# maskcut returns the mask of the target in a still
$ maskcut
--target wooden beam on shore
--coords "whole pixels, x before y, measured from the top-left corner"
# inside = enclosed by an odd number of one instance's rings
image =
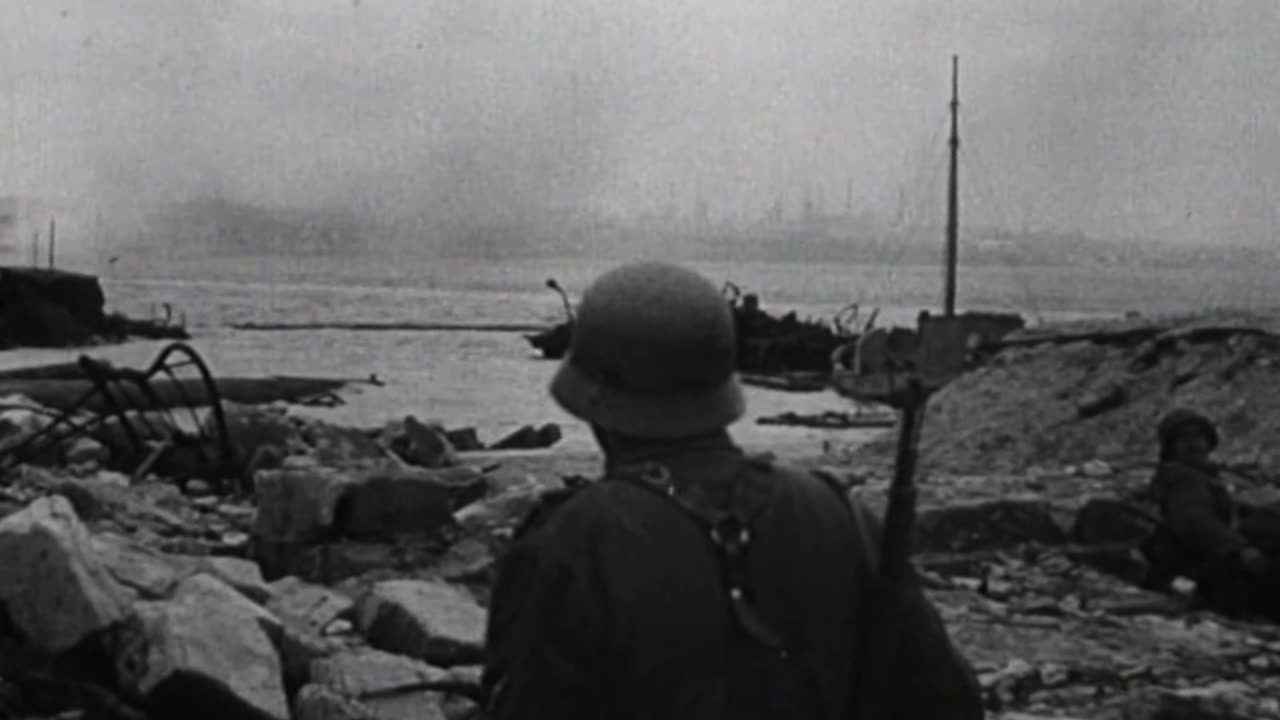
[[[264,404],[279,401],[292,402],[339,390],[349,385],[365,383],[376,385],[380,383],[374,376],[367,380],[275,376],[271,377],[228,377],[216,378],[217,389],[222,399],[243,404]],[[211,404],[213,399],[203,381],[197,378],[178,378],[156,377],[148,382],[154,395],[147,396],[137,384],[128,382],[113,383],[111,390],[115,403],[125,410],[158,410],[182,407],[187,405],[204,406]],[[0,380],[0,397],[18,395],[25,397],[44,407],[65,411],[73,409],[96,388],[90,379],[11,378]],[[82,409],[99,413],[111,410],[113,406],[99,392],[91,396]]]
[[[548,328],[549,324],[491,323],[371,323],[367,322],[351,323],[324,322],[304,323],[257,323],[249,322],[228,324],[231,329],[245,331],[269,331],[273,332],[288,331],[336,330],[366,332],[481,332],[504,333],[527,333],[540,332]]]

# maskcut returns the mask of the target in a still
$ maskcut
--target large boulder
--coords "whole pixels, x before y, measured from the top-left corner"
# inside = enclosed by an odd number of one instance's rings
[[[222,581],[246,597],[260,604],[265,603],[273,596],[273,589],[266,584],[258,565],[246,559],[228,556],[204,556],[194,559],[194,573],[205,573]]]
[[[357,602],[357,624],[374,647],[420,659],[435,665],[446,666],[474,663],[481,657],[487,614],[466,592],[442,582],[410,580],[390,580],[375,584]]]
[[[279,622],[273,616],[212,576],[200,574],[183,581],[171,600],[137,602],[132,618],[122,627],[116,651],[116,671],[122,689],[130,696],[138,699],[151,717],[234,717],[287,720],[289,714],[281,667],[272,636],[279,634]]]
[[[387,538],[400,534],[432,532],[453,522],[453,509],[483,496],[486,485],[482,474],[469,466],[435,470],[421,470],[414,468],[378,470],[362,473],[358,482],[345,489],[336,519],[341,537],[357,539]]]
[[[258,507],[254,530],[255,537],[260,540],[278,543],[308,543],[322,541],[332,534],[337,507],[348,488],[359,482],[359,478],[348,472],[333,468],[317,467],[303,468],[287,467],[259,472],[255,478]]]
[[[155,551],[116,533],[103,533],[92,537],[92,545],[103,565],[115,580],[146,600],[156,600],[169,597],[188,570],[178,558]]]
[[[298,697],[295,714],[304,720],[359,720],[363,718],[376,718],[380,720],[444,720],[441,694],[427,690],[423,687],[448,679],[447,672],[412,659],[375,650],[364,650],[341,653],[315,662],[312,669],[313,685],[303,688]]]
[[[512,483],[496,494],[463,508],[456,513],[455,517],[460,526],[469,534],[484,537],[505,537],[540,501],[548,489],[530,477],[521,481]]]
[[[295,621],[323,634],[335,621],[354,617],[355,602],[345,595],[323,586],[311,584],[293,576],[288,576],[270,583],[270,598],[266,604],[267,608],[284,620]]]
[[[461,467],[438,470],[381,465],[361,468],[289,467],[259,472],[256,478],[259,508],[254,533],[259,539],[276,543],[311,543],[344,538],[389,538],[399,534],[432,533],[453,522],[453,508],[484,494],[485,477],[473,468]]]
[[[310,681],[313,662],[346,649],[347,645],[341,631],[351,629],[350,619],[354,613],[354,604],[351,599],[331,589],[307,583],[294,576],[288,576],[270,584],[271,595],[266,607],[282,622],[282,634],[279,648],[286,690],[292,695]]]
[[[27,508],[0,521],[0,597],[0,601],[14,625],[36,649],[52,656],[74,648],[88,637],[117,623],[127,616],[131,596],[112,575],[98,556],[88,533],[68,501],[60,496],[50,496],[31,503]]]

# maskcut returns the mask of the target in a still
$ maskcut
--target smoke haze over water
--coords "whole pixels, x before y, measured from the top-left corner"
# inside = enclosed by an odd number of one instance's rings
[[[210,0],[178,3],[171,0],[0,0],[1,194],[35,195],[102,208],[113,223],[139,218],[154,204],[210,197],[268,205],[323,208],[399,220],[522,222],[553,210],[578,206],[631,214],[662,209],[674,199],[687,211],[697,184],[716,213],[763,212],[780,195],[794,208],[805,189],[821,182],[828,209],[843,209],[846,177],[858,209],[892,213],[901,186],[939,206],[950,54],[961,55],[967,222],[1033,226],[1166,240],[1265,243],[1273,241],[1280,138],[1275,129],[1280,90],[1280,6],[1270,0],[1080,2],[1070,1],[781,0],[677,2],[673,0]]]

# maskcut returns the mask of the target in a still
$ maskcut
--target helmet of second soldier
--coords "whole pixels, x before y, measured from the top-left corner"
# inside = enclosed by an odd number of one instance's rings
[[[552,396],[571,415],[606,430],[638,438],[670,439],[700,435],[725,428],[743,415],[745,404],[742,390],[735,373],[736,345],[733,318],[728,304],[711,281],[688,269],[667,263],[646,262],[623,265],[601,276],[585,292],[578,309],[571,345],[550,386]]]
[[[1220,439],[1216,426],[1208,417],[1196,411],[1186,408],[1175,408],[1162,417],[1157,426],[1157,435],[1161,448],[1161,457],[1171,458],[1178,453],[1179,440],[1189,431],[1194,431],[1204,443],[1203,452],[1210,452],[1218,446]]]

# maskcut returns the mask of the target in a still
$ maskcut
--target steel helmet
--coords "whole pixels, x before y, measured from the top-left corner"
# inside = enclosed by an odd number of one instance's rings
[[[1211,449],[1216,448],[1219,443],[1219,436],[1215,424],[1206,416],[1194,410],[1186,408],[1176,408],[1167,413],[1160,421],[1157,428],[1157,436],[1161,445],[1167,445],[1173,438],[1176,433],[1187,427],[1196,427],[1202,430],[1207,436]]]
[[[588,423],[625,435],[644,438],[676,438],[694,436],[724,428],[742,416],[745,409],[743,393],[735,373],[736,347],[732,310],[713,283],[689,269],[667,263],[641,262],[623,265],[602,275],[586,290],[579,305],[571,345],[549,387],[553,397],[567,412]]]

